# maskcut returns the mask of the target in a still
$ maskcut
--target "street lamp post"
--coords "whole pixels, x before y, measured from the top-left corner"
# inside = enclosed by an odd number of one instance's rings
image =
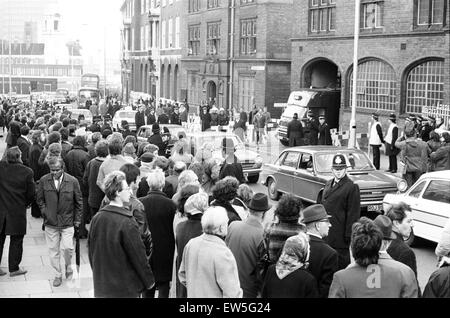
[[[352,99],[352,109],[350,125],[350,132],[348,148],[356,148],[356,105],[357,94],[358,62],[358,51],[359,39],[360,7],[360,0],[355,0],[355,10],[354,33],[354,45],[353,68],[353,76]]]

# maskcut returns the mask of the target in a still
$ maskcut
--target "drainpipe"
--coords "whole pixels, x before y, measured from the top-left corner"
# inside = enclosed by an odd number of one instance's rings
[[[232,116],[233,94],[234,71],[233,66],[234,68],[233,62],[234,64],[234,44],[235,22],[235,0],[230,0],[231,27],[230,38],[230,48],[229,59],[230,63],[229,72],[229,109],[228,109],[230,116],[230,120],[233,119]]]

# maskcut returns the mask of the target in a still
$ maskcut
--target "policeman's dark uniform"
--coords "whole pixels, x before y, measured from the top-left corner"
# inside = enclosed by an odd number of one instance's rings
[[[319,128],[320,124],[317,118],[315,118],[313,113],[311,112],[310,111],[308,115],[311,117],[307,122],[307,129],[309,132],[309,145],[318,145],[318,140]]]
[[[326,239],[327,243],[339,253],[339,270],[347,267],[350,263],[349,247],[353,223],[357,221],[360,217],[360,191],[359,186],[352,181],[346,174],[337,184],[334,178],[326,183],[323,193],[321,202],[324,206],[327,212],[331,215],[330,222],[332,226]],[[333,157],[332,167],[336,169],[342,169],[347,168],[345,158],[342,154],[338,154]]]
[[[322,124],[319,123],[319,134],[318,145],[332,145],[332,141],[329,125],[325,122]],[[319,119],[325,119],[322,115]]]
[[[298,119],[298,115],[294,113],[294,117],[292,121],[288,124],[287,131],[287,136],[289,140],[289,146],[292,147],[299,146],[303,145],[303,137],[304,139],[303,127],[301,123]]]

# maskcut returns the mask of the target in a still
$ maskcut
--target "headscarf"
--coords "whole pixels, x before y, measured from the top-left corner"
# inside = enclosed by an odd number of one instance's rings
[[[189,197],[185,203],[184,210],[185,213],[189,215],[203,214],[208,208],[209,206],[208,202],[209,200],[208,194],[204,192],[199,192]]]
[[[302,232],[297,235],[291,237],[286,240],[282,253],[276,265],[276,270],[277,276],[281,279],[286,277],[298,269],[307,268],[309,259],[310,252],[309,241],[308,236]]]

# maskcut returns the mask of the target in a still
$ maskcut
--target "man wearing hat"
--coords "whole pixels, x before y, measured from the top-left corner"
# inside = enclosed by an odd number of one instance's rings
[[[430,124],[430,119],[428,118],[424,118],[422,122],[421,130],[419,132],[419,136],[424,142],[428,142],[430,139],[430,132],[434,131],[433,130],[432,126]]]
[[[386,154],[389,158],[389,168],[386,172],[397,173],[397,156],[401,150],[394,146],[398,138],[398,127],[396,123],[396,116],[393,112],[389,117],[390,126],[389,127],[385,138],[385,142]]]
[[[158,151],[158,155],[161,156],[165,156],[166,149],[167,145],[164,142],[160,133],[160,127],[158,123],[156,123],[152,125],[152,132],[153,134],[148,138],[148,142],[151,144],[158,146],[159,150]]]
[[[309,145],[318,145],[319,126],[319,122],[312,111],[310,109],[308,112],[308,118],[306,123],[306,127],[307,133],[304,135],[308,135],[308,139]]]
[[[304,133],[303,132],[303,127],[301,123],[298,119],[298,115],[296,112],[293,117],[293,120],[288,124],[287,131],[287,137],[289,140],[289,147],[302,146],[303,144]]]
[[[303,218],[302,222],[306,225],[306,230],[310,240],[310,255],[308,271],[316,278],[318,284],[319,294],[321,298],[327,298],[328,296],[330,286],[332,282],[334,273],[338,270],[338,253],[323,240],[328,236],[328,233],[331,226],[329,219],[332,216],[328,215],[323,205],[318,204],[307,207],[303,212]]]
[[[240,283],[243,293],[243,298],[256,298],[261,291],[262,285],[262,279],[260,276],[260,261],[263,257],[265,252],[263,235],[264,231],[262,223],[265,213],[272,207],[268,202],[267,194],[260,193],[256,193],[250,202],[248,206],[250,213],[248,217],[245,221],[236,221],[231,223],[228,229],[228,233],[226,239],[226,244],[232,252],[236,260],[238,269]]]
[[[381,146],[384,142],[381,124],[380,125],[379,119],[379,115],[373,112],[372,117],[373,121],[371,126],[369,140],[369,145],[371,146],[373,155],[373,163],[377,170],[381,169],[380,168],[380,148]]]
[[[331,226],[327,239],[327,243],[339,253],[339,270],[347,267],[350,262],[349,247],[353,222],[354,224],[360,217],[360,191],[359,186],[352,181],[347,175],[347,167],[346,158],[341,153],[334,156],[332,163],[332,173],[334,178],[328,181],[324,188],[321,201],[325,208],[331,216],[330,220]]]
[[[318,145],[332,145],[332,140],[329,126],[328,125],[326,122],[325,116],[321,115],[320,117],[319,115],[319,134]]]

